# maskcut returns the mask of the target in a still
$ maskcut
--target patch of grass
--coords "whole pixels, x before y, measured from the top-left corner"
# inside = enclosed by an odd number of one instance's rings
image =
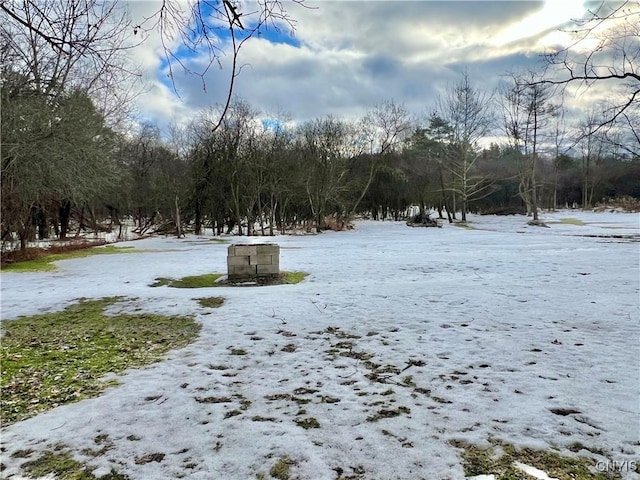
[[[49,253],[41,256],[34,259],[2,265],[2,270],[6,272],[24,272],[47,271],[54,271],[57,267],[52,263],[57,261],[70,259],[83,258],[95,255],[130,253],[140,253],[133,247],[118,247],[111,245],[98,247],[86,248],[70,251],[58,253]]]
[[[295,284],[299,283],[305,279],[309,274],[305,272],[297,271],[291,272],[281,272],[281,276],[283,277],[284,283],[289,284]]]
[[[195,400],[199,403],[211,403],[215,404],[220,403],[231,403],[232,399],[229,397],[224,396],[220,397],[210,396],[212,397],[196,397]]]
[[[462,228],[468,230],[475,230],[475,228],[465,222],[454,222],[453,225],[459,228]]]
[[[204,297],[202,298],[198,298],[196,299],[200,305],[205,308],[217,308],[221,307],[224,303],[224,297]]]
[[[247,355],[248,353],[246,350],[242,349],[237,349],[233,348],[235,349],[231,349],[231,355],[236,355],[240,356]]]
[[[305,429],[320,428],[320,425],[318,421],[313,417],[307,417],[309,418],[299,419],[295,420],[295,423],[299,426]]]
[[[272,401],[279,400],[289,400],[291,397],[291,395],[285,393],[281,393],[279,394],[275,394],[267,395],[266,394],[265,399]]]
[[[223,365],[215,365],[211,364],[207,366],[209,367],[207,368],[214,370],[219,370],[223,371],[224,370],[228,370],[230,367]]]
[[[22,467],[24,471],[32,476],[37,478],[52,474],[57,477],[72,478],[75,480],[82,480],[95,478],[91,472],[83,465],[73,459],[69,453],[56,453],[47,451],[42,456],[35,460],[24,463]]]
[[[449,400],[435,395],[429,395],[431,394],[427,395],[434,401],[438,403],[445,404],[450,404],[453,402]]]
[[[165,459],[166,454],[162,453],[150,453],[139,457],[135,457],[135,465],[144,465],[153,462],[161,463]]]
[[[216,282],[223,274],[217,273],[209,274],[191,276],[187,276],[180,279],[174,281],[169,284],[170,287],[179,288],[197,288],[210,287],[215,286]]]
[[[148,286],[152,287],[155,287],[166,286],[170,284],[173,280],[173,279],[166,277],[159,277],[155,279],[154,283],[153,283]]]
[[[56,452],[46,451],[44,454],[35,460],[24,463],[22,467],[26,473],[35,478],[39,478],[49,475],[53,475],[57,478],[68,480],[97,480],[92,472],[93,468],[75,460],[71,457],[70,453],[62,451]],[[100,477],[100,480],[128,480],[129,476],[118,474],[112,470],[109,474]]]
[[[207,274],[192,276],[187,276],[180,279],[174,279],[166,277],[162,277],[156,278],[154,283],[150,285],[151,287],[167,286],[174,288],[201,288],[218,286],[217,280],[224,275],[220,273],[213,273],[211,274]]]
[[[225,413],[224,418],[225,419],[230,418],[234,416],[241,415],[242,413],[242,411],[237,409],[235,409]]]
[[[374,422],[378,421],[383,418],[391,418],[399,416],[403,414],[409,415],[411,410],[407,407],[401,406],[396,409],[383,409],[379,410],[376,414],[367,417],[367,421]]]
[[[412,387],[416,387],[416,385],[413,381],[413,377],[411,375],[407,375],[402,379],[402,383],[407,386]]]
[[[18,450],[11,455],[12,458],[25,458],[30,456],[34,451],[30,449],[27,449],[23,450]]]
[[[251,418],[252,421],[257,422],[275,422],[276,420],[276,418],[272,417],[264,417],[257,415]]]
[[[350,351],[344,351],[340,352],[340,356],[357,359],[360,360],[367,360],[371,359],[375,355],[365,352],[360,352],[354,351],[348,350]]]
[[[571,458],[562,456],[556,452],[547,450],[519,449],[511,445],[498,442],[502,453],[498,454],[493,447],[482,447],[462,441],[451,441],[452,445],[462,450],[463,467],[465,476],[487,475],[494,474],[497,480],[526,480],[531,477],[515,466],[515,462],[520,462],[537,468],[547,473],[550,477],[562,480],[608,480],[621,478],[618,472],[595,472],[592,468],[596,462],[592,459],[586,458]]]
[[[279,458],[277,462],[273,465],[269,472],[271,477],[280,480],[289,480],[291,475],[290,470],[291,466],[297,463],[285,455],[284,457]]]
[[[592,447],[588,447],[579,442],[575,442],[566,447],[568,448],[567,449],[575,453],[579,452],[580,450],[584,450],[589,451],[592,453],[606,457],[606,453],[600,448]]]
[[[340,399],[336,397],[326,396],[321,396],[321,403],[338,403],[341,401]]]
[[[299,387],[301,388],[297,388],[294,390],[294,394],[298,395],[302,395],[309,394],[317,393],[318,391],[319,390],[315,389],[304,387]]]
[[[160,360],[167,351],[187,345],[197,337],[201,327],[192,318],[151,314],[119,314],[111,317],[105,314],[105,308],[118,302],[122,298],[112,297],[98,300],[85,300],[70,306],[62,311],[20,318],[3,322],[3,336],[0,351],[1,378],[0,385],[3,394],[0,400],[0,412],[5,424],[13,423],[58,406],[97,396],[107,387],[118,382],[101,380],[108,373],[119,373],[129,368],[140,367]]]
[[[574,218],[562,218],[561,220],[560,218],[560,223],[565,224],[569,224],[579,226],[584,226],[587,224],[581,220]]]
[[[179,279],[175,279],[167,277],[159,277],[149,286],[154,287],[166,286],[176,288],[204,288],[211,287],[248,286],[264,286],[299,283],[310,274],[303,272],[289,272],[285,271],[274,277],[258,277],[253,283],[241,282],[237,283],[226,280],[218,281],[224,274],[220,273],[216,273],[193,276],[187,276]]]

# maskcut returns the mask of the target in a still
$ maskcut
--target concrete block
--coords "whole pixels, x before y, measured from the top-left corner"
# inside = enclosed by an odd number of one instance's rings
[[[256,266],[250,265],[236,265],[230,266],[228,272],[230,276],[236,275],[237,276],[256,276]]]
[[[269,276],[277,276],[279,273],[279,260],[280,246],[275,244],[241,244],[237,245],[232,245],[228,247],[227,265],[229,278],[237,280]]]
[[[257,255],[257,246],[255,245],[236,245],[234,255],[237,256],[246,256]]]
[[[278,256],[280,251],[280,247],[279,245],[271,244],[264,244],[260,245],[257,245],[257,254],[260,255],[273,255]]]
[[[227,258],[227,264],[228,266],[249,265],[250,263],[250,258],[252,257],[244,256],[230,256],[228,257]]]
[[[249,263],[253,265],[272,265],[273,263],[273,259],[272,255],[258,254],[259,255],[251,256],[249,258]]]
[[[258,276],[271,275],[277,275],[279,274],[279,270],[278,266],[274,265],[256,265],[256,272]]]

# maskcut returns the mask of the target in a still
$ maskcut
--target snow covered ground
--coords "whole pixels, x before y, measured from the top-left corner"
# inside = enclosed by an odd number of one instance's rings
[[[265,475],[281,456],[296,462],[291,468],[294,479],[336,479],[339,473],[365,479],[464,479],[459,452],[450,442],[457,439],[485,446],[491,437],[521,446],[561,449],[578,442],[592,450],[600,449],[617,462],[639,461],[640,335],[639,214],[564,212],[542,215],[551,228],[528,227],[526,217],[470,217],[470,229],[447,225],[442,228],[411,228],[396,222],[357,222],[354,231],[268,238],[281,246],[281,270],[310,272],[301,284],[250,288],[180,289],[148,286],[158,277],[178,277],[226,271],[227,245],[211,242],[211,237],[153,238],[127,243],[145,252],[61,261],[53,273],[2,273],[2,320],[63,308],[77,298],[122,295],[131,298],[117,308],[194,315],[204,326],[197,342],[169,354],[164,362],[120,376],[121,384],[97,398],[58,408],[2,430],[4,476],[15,475],[22,460],[10,457],[17,449],[45,449],[64,442],[85,462],[98,466],[97,476],[113,469],[134,479],[247,479]],[[83,456],[80,450],[97,447],[94,441],[101,434],[111,448],[102,456]],[[194,297],[225,296],[225,304],[217,309],[201,308]],[[306,429],[295,422],[315,418],[320,427]],[[260,243],[263,237],[230,240]]]

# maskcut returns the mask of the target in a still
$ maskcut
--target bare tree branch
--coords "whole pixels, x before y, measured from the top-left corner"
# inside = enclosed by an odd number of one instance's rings
[[[175,80],[174,64],[179,65],[185,73],[198,76],[202,82],[203,91],[207,89],[206,76],[213,64],[222,69],[222,57],[229,55],[231,66],[227,88],[222,101],[221,117],[211,126],[214,131],[220,127],[232,101],[235,82],[243,67],[239,65],[240,52],[245,43],[251,38],[269,29],[278,30],[285,27],[295,32],[295,22],[290,15],[284,0],[258,0],[256,11],[246,11],[250,4],[234,0],[189,0],[186,13],[181,9],[179,0],[163,0],[157,11],[135,26],[134,32],[150,33],[155,30],[159,32],[170,79],[175,92],[179,95]],[[187,58],[194,54],[207,59],[203,67],[194,68]],[[302,0],[292,0],[291,4],[305,6]]]
[[[629,130],[631,125],[629,138],[637,142],[638,138],[631,124],[623,120],[628,116],[636,118],[640,109],[640,2],[629,0],[616,3],[602,0],[600,4],[585,17],[574,21],[575,29],[570,32],[576,38],[570,45],[544,55],[545,66],[543,78],[532,81],[532,85],[542,84],[555,85],[563,89],[570,85],[578,85],[588,91],[596,85],[607,85],[611,105],[605,111],[600,123],[584,134],[594,134],[612,126]]]

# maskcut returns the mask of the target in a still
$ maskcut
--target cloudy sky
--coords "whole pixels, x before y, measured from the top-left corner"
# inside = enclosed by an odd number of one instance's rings
[[[512,1],[343,1],[305,0],[304,7],[286,0],[284,4],[295,25],[295,33],[283,25],[278,33],[272,28],[262,36],[253,38],[244,45],[240,54],[240,63],[244,65],[234,93],[268,116],[285,111],[293,121],[299,122],[330,114],[342,118],[359,118],[376,104],[386,100],[402,103],[414,114],[423,115],[433,109],[435,99],[467,70],[475,87],[491,90],[510,72],[540,67],[540,53],[559,45],[568,45],[569,37],[563,30],[571,27],[571,19],[582,17],[587,10],[583,0]],[[206,108],[224,101],[230,73],[230,55],[221,57],[221,69],[215,64],[203,78],[183,74],[179,66],[173,64],[176,94],[167,76],[167,64],[158,36],[154,35],[134,51],[135,61],[144,68],[148,89],[137,101],[140,118],[165,126],[173,120],[180,122],[193,117],[199,109]],[[130,0],[129,5],[134,22],[139,22],[159,7],[160,0]],[[204,60],[196,55],[182,53],[183,62],[195,67],[205,65]],[[225,39],[221,38],[220,47],[225,51]]]

